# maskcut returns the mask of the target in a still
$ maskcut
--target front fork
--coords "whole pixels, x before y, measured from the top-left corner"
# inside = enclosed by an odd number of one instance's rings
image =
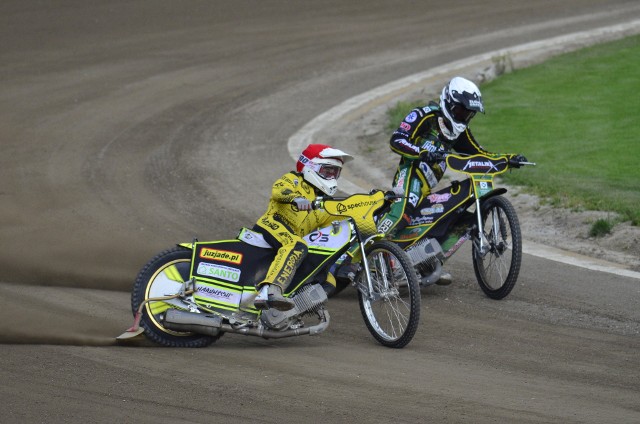
[[[481,210],[480,200],[477,196],[475,200],[476,206],[476,213],[478,229],[478,234],[479,244],[480,245],[476,244],[479,254],[483,256],[488,252],[489,243],[484,234]]]
[[[363,241],[359,231],[356,232],[359,245],[360,253],[364,270],[364,274],[366,278],[366,293],[362,286],[358,285],[357,289],[373,302],[378,301],[382,297],[382,293],[374,290],[369,266],[365,250],[365,245],[366,245],[373,240],[381,237],[381,234],[376,234]],[[381,274],[384,281],[385,287],[388,287],[387,275],[386,270],[383,269]],[[381,262],[381,267],[385,267],[385,264]]]

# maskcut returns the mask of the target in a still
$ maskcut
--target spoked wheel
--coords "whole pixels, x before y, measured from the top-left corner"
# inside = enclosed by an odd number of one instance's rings
[[[420,293],[418,279],[412,263],[401,248],[392,242],[383,240],[375,243],[367,249],[366,258],[369,267],[373,290],[370,292],[364,270],[357,275],[358,294],[361,313],[368,329],[375,339],[386,347],[401,348],[407,345],[412,339],[418,327],[420,315]]]
[[[515,209],[507,199],[501,196],[497,196],[488,199],[482,203],[481,208],[483,227],[483,247],[480,249],[480,234],[474,237],[472,250],[475,275],[482,290],[490,298],[499,300],[507,296],[512,290],[518,278],[522,257],[522,243],[519,223]]]
[[[192,252],[188,249],[180,247],[175,247],[159,254],[146,264],[138,275],[132,292],[131,303],[134,316],[143,300],[150,298],[159,298],[178,293],[184,281],[189,280]],[[205,347],[217,340],[223,333],[215,337],[187,332],[179,332],[163,328],[162,321],[167,310],[171,308],[178,309],[179,301],[167,299],[145,303],[140,324],[144,329],[145,336],[152,341],[164,346],[175,347]]]

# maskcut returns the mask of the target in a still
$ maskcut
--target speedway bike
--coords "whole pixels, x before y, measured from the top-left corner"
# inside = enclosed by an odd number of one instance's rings
[[[360,312],[370,333],[382,345],[393,348],[402,348],[410,342],[418,327],[420,315],[420,290],[418,277],[408,256],[398,245],[384,239],[384,234],[377,232],[375,220],[384,213],[394,199],[392,194],[374,191],[368,194],[357,194],[344,198],[317,198],[312,207],[323,209],[337,218],[330,226],[316,230],[304,237],[308,247],[308,254],[295,273],[290,285],[284,288],[283,294],[294,302],[294,308],[288,311],[269,309],[262,311],[255,308],[253,303],[257,295],[255,284],[263,280],[276,252],[259,233],[243,228],[235,239],[217,241],[182,243],[157,255],[142,268],[135,281],[131,297],[134,325],[117,338],[123,341],[143,333],[150,340],[160,345],[174,347],[205,347],[216,341],[227,332],[270,339],[320,334],[329,326],[330,318],[326,305],[329,293],[336,287],[331,268],[346,251],[358,245],[363,267],[357,286]]]
[[[495,177],[510,169],[536,163],[519,161],[505,155],[497,156],[455,154],[451,152],[441,152],[437,161],[445,161],[448,169],[467,176],[461,180],[453,180],[450,185],[429,195],[417,206],[408,226],[392,235],[389,239],[403,248],[411,259],[420,277],[421,286],[433,285],[440,278],[443,264],[469,239],[472,243],[472,261],[476,279],[483,292],[491,299],[502,299],[510,293],[516,284],[522,260],[522,236],[516,211],[504,194],[508,190],[496,186]]]

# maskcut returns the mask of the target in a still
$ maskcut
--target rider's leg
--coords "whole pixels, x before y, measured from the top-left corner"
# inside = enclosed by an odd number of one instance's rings
[[[279,246],[275,259],[271,264],[263,281],[256,286],[259,293],[254,302],[254,306],[258,309],[264,309],[273,308],[284,311],[292,309],[295,306],[293,301],[283,295],[284,290],[288,287],[298,267],[307,255],[307,246],[303,239],[298,236],[287,231],[283,226],[279,226],[278,231],[270,231],[269,227],[258,226],[253,228],[261,231],[268,243],[275,247]]]

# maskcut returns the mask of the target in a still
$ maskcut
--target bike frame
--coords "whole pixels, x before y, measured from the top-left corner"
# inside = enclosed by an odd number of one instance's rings
[[[455,172],[465,174],[468,178],[462,181],[455,181],[449,186],[429,195],[416,209],[421,210],[426,214],[416,218],[417,222],[406,227],[393,237],[392,241],[406,249],[428,235],[437,238],[443,238],[448,234],[449,228],[457,223],[460,218],[455,216],[453,212],[467,210],[471,205],[475,205],[475,220],[480,238],[478,247],[480,252],[485,252],[488,242],[484,237],[481,210],[481,202],[490,197],[506,193],[506,188],[494,188],[494,177],[506,171],[509,166],[509,158],[505,155],[494,157],[483,155],[465,155],[449,153],[445,158],[448,168]],[[463,244],[459,242],[445,252],[445,257],[450,257]],[[421,219],[428,222],[419,222]]]

